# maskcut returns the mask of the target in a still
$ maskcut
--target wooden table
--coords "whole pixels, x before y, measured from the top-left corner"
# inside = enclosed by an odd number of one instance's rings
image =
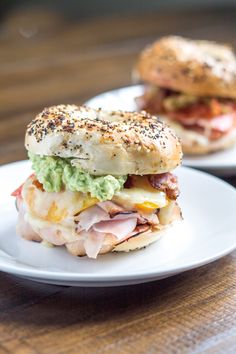
[[[32,353],[221,353],[236,353],[236,252],[207,266],[167,279],[153,283],[127,287],[99,289],[76,288],[45,285],[23,280],[16,277],[4,274],[0,274],[0,354],[7,353],[27,354]],[[86,99],[102,91],[130,84],[130,73],[138,52],[145,45],[157,37],[169,33],[175,33],[197,38],[206,38],[231,42],[236,45],[235,9],[221,9],[195,12],[158,13],[140,16],[91,20],[76,22],[65,21],[59,14],[38,11],[11,13],[1,26],[0,33],[0,164],[26,158],[26,154],[23,145],[25,126],[44,106],[61,103],[81,103]],[[236,185],[236,179],[231,178],[231,182]]]

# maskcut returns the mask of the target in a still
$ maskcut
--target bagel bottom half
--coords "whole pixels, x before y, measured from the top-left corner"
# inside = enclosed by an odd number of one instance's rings
[[[161,230],[160,230],[153,232],[145,232],[141,234],[124,241],[116,246],[113,250],[115,252],[127,252],[140,249],[145,247],[155,242],[161,238],[164,234],[166,230],[171,226],[170,225],[166,226]]]
[[[181,143],[184,154],[193,155],[204,155],[210,153],[212,153],[229,148],[236,144],[236,127],[222,137],[216,140],[211,140],[207,137],[197,132],[185,128],[180,124],[174,121],[162,116],[161,119],[175,131],[179,138]]]
[[[109,245],[103,245],[99,253],[100,254],[105,254],[111,252],[128,252],[141,249],[159,240],[170,228],[174,226],[177,221],[173,223],[162,227],[162,229],[152,232],[144,232],[138,235],[136,235],[120,243],[115,246]],[[71,254],[78,256],[84,256],[87,254],[83,248],[82,244],[80,245],[76,243],[65,244],[67,249]]]

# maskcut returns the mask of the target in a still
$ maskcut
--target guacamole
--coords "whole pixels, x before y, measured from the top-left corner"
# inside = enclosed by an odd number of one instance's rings
[[[163,105],[167,112],[168,111],[173,111],[184,108],[197,102],[200,99],[196,96],[189,95],[183,94],[178,94],[174,95],[171,95],[164,99],[163,104]]]
[[[41,156],[29,153],[29,157],[32,162],[32,167],[38,179],[43,185],[45,191],[50,192],[58,192],[64,189],[72,191],[77,191],[91,194],[91,196],[96,198],[100,201],[111,200],[116,191],[121,190],[128,176],[114,176],[110,175],[100,176],[94,176],[78,167],[72,166],[71,162],[72,158],[63,158],[51,156]]]

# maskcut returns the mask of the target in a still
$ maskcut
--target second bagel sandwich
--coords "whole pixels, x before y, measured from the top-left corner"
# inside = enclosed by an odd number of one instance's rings
[[[110,112],[72,105],[60,105],[44,109],[27,127],[25,143],[34,172],[14,193],[19,214],[17,229],[18,233],[27,239],[58,246],[65,245],[69,252],[75,255],[96,258],[98,254],[114,251],[128,251],[146,246],[159,238],[163,229],[167,227],[175,220],[181,218],[180,208],[176,202],[179,193],[177,179],[171,172],[181,161],[182,153],[180,144],[174,133],[155,117],[144,112],[136,113],[118,111]]]
[[[176,131],[181,140],[184,153],[191,154],[204,154],[227,148],[236,143],[236,58],[232,49],[227,46],[208,41],[192,40],[175,36],[161,38],[143,51],[140,56],[134,72],[146,84],[144,96],[137,98],[138,107],[152,114],[157,114]]]

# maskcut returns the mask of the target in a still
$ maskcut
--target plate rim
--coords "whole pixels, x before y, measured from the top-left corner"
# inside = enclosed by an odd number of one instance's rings
[[[39,279],[56,280],[66,282],[66,281],[81,282],[91,283],[96,282],[110,283],[121,282],[128,282],[132,280],[136,280],[153,279],[161,277],[168,277],[177,274],[192,270],[211,263],[219,259],[224,257],[232,252],[236,249],[236,244],[226,249],[224,252],[219,252],[213,256],[204,258],[203,260],[194,262],[189,265],[185,265],[174,268],[175,269],[159,272],[149,272],[147,277],[143,271],[137,274],[121,275],[113,275],[107,276],[104,275],[94,276],[82,274],[78,274],[70,272],[56,272],[34,269],[33,266],[27,266],[31,269],[27,269],[23,267],[7,266],[3,266],[2,261],[3,257],[0,257],[0,271],[13,275],[31,278]]]
[[[92,282],[100,282],[109,283],[121,281],[127,282],[130,280],[146,279],[157,278],[163,276],[167,277],[177,273],[179,273],[199,267],[212,262],[230,253],[236,249],[236,237],[235,242],[231,245],[222,251],[219,251],[211,256],[206,257],[200,260],[197,260],[193,262],[186,262],[174,268],[168,268],[165,270],[160,271],[156,270],[152,271],[140,271],[136,274],[122,274],[124,275],[117,274],[111,275],[101,274],[97,275],[89,274],[84,274],[72,272],[55,271],[35,268],[31,265],[25,264],[19,261],[15,260],[16,264],[11,263],[15,259],[3,251],[2,251],[6,257],[0,255],[0,270],[10,274],[33,278],[64,281],[85,282],[89,283]],[[202,171],[197,170],[186,166],[181,166],[180,169],[199,175],[203,175],[212,181],[216,181],[217,183],[230,190],[230,192],[235,193],[236,198],[236,190],[233,186],[221,179]],[[0,171],[11,166],[22,164],[29,164],[29,160],[22,160],[0,166]],[[11,262],[7,262],[9,257]]]

